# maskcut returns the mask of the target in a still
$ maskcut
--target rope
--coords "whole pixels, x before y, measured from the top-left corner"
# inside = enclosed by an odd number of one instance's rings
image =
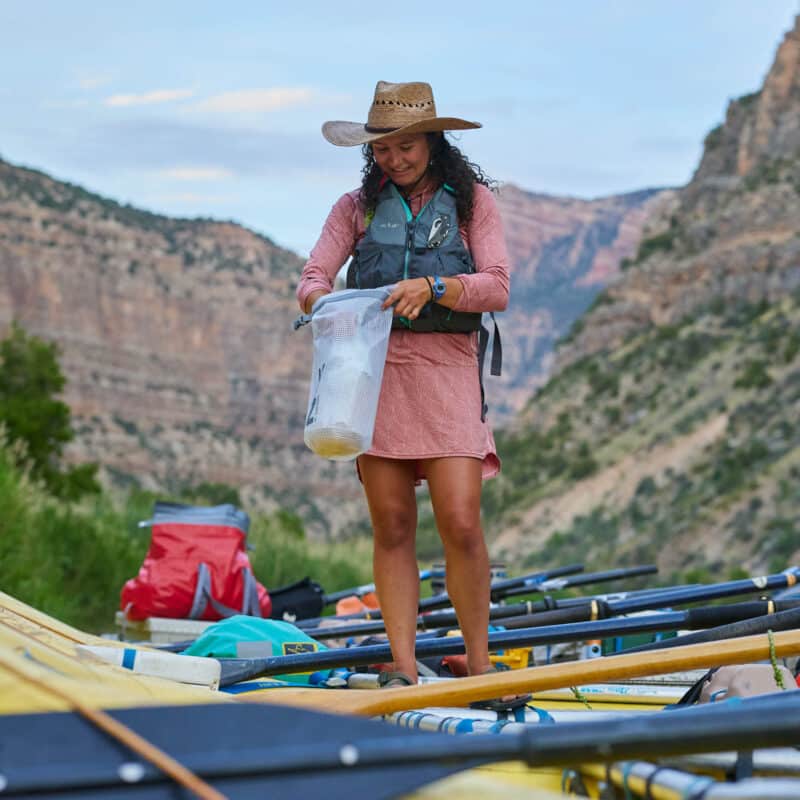
[[[591,710],[592,708],[589,702],[585,696],[581,692],[577,687],[572,686],[568,687],[576,699],[582,703],[587,709]]]
[[[19,678],[30,683],[61,700],[100,729],[152,764],[176,782],[203,800],[226,800],[225,796],[165,752],[102,710],[88,706],[64,691],[39,680],[28,674],[0,655],[0,665]]]
[[[579,778],[579,773],[573,768],[566,768],[562,770],[561,783],[561,792],[565,794],[568,792],[572,794],[576,783]]]
[[[671,769],[670,767],[663,765],[657,765],[650,773],[645,781],[643,795],[644,800],[656,800],[656,799],[653,793],[653,787],[655,779],[660,772],[666,771]]]
[[[773,674],[776,685],[784,692],[786,688],[782,674],[777,661],[773,631],[768,629],[767,633],[769,644],[769,656],[773,671]]]
[[[714,779],[706,776],[698,776],[685,788],[681,796],[681,800],[702,800],[710,788],[716,784]]]
[[[634,796],[629,784],[629,779],[636,762],[630,761],[621,763],[621,779],[625,800],[634,800]]]

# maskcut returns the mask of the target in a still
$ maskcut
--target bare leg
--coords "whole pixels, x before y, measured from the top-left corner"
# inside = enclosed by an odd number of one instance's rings
[[[414,486],[415,462],[361,455],[358,460],[360,472],[368,503],[374,534],[373,563],[374,581],[394,660],[394,669],[405,673],[416,681],[417,671],[415,655],[416,623],[419,600],[419,571],[416,555],[417,506]]]
[[[445,550],[447,591],[455,609],[466,645],[468,670],[471,675],[481,674],[491,667],[488,654],[488,635],[490,590],[489,559],[480,521],[481,461],[475,458],[463,457],[445,457],[425,461],[425,467],[436,523]]]

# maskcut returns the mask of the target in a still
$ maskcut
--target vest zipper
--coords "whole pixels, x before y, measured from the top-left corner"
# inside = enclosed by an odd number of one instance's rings
[[[408,271],[411,254],[414,246],[414,235],[417,220],[427,208],[438,196],[441,190],[436,190],[429,200],[424,204],[416,216],[412,214],[410,207],[402,195],[394,184],[391,185],[400,200],[404,209],[407,221],[406,226],[406,235],[403,278],[408,280]]]
[[[416,224],[416,220],[407,222],[406,233],[406,240],[404,260],[404,271],[403,275],[404,279],[408,279],[408,272],[411,255],[414,245],[414,236]]]

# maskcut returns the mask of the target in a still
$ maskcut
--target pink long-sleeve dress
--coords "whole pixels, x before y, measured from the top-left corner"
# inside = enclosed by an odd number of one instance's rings
[[[476,333],[421,333],[394,328],[391,332],[370,455],[416,461],[417,480],[425,479],[423,460],[446,456],[464,456],[481,459],[483,479],[496,475],[501,470],[490,425],[481,419],[481,398],[478,368],[478,338]],[[509,290],[509,265],[500,216],[491,190],[476,183],[471,220],[460,228],[461,236],[474,261],[476,272],[457,276],[463,287],[463,292],[454,310],[469,312],[502,311],[507,305]],[[325,223],[320,237],[303,269],[297,289],[297,297],[302,307],[315,290],[331,291],[336,276],[365,232],[364,209],[357,189],[343,195],[334,205]],[[431,187],[408,199],[411,210],[415,216],[434,193]]]

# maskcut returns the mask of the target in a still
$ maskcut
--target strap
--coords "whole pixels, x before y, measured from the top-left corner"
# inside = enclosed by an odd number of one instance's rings
[[[502,367],[502,346],[499,329],[494,312],[489,312],[494,326],[494,332],[492,352],[490,374],[494,376],[500,376]]]
[[[208,603],[223,619],[240,613],[247,613],[244,609],[240,612],[233,609],[214,599],[212,594],[210,569],[202,561],[198,566],[198,575],[195,593],[189,615],[189,619],[199,619],[205,611]],[[245,594],[243,606],[245,607],[248,597],[247,580],[245,576]],[[258,607],[256,588],[256,606]],[[260,616],[260,608],[257,616]]]
[[[207,603],[207,596],[210,595],[210,573],[206,564],[201,562],[198,566],[197,571],[197,578],[195,592],[190,610],[188,616],[191,619],[199,619],[205,610]]]
[[[485,401],[485,393],[483,379],[483,374],[485,354],[488,346],[489,332],[482,324],[479,330],[479,340],[478,363],[480,391],[481,414],[480,415],[481,421],[484,423],[488,407]]]
[[[311,314],[302,314],[297,317],[293,323],[293,330],[297,330],[301,327],[311,322],[312,317]]]
[[[489,341],[489,331],[482,323],[479,330],[479,339],[478,358],[481,401],[481,422],[485,421],[488,406],[485,401],[485,393],[483,381],[484,363]],[[502,345],[499,330],[494,312],[489,312],[491,318],[494,325],[494,331],[490,369],[490,374],[494,376],[500,376],[502,365]]]
[[[243,591],[242,614],[258,617],[262,617],[258,594],[258,585],[252,571],[249,567],[242,568]]]

